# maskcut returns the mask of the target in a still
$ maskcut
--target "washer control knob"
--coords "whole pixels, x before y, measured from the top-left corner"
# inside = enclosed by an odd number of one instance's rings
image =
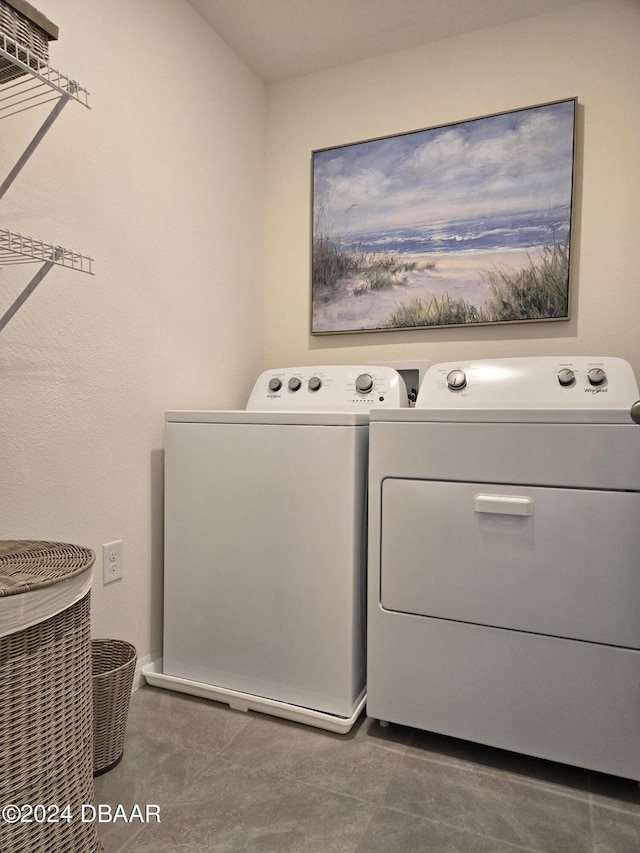
[[[466,375],[464,371],[460,369],[456,369],[449,372],[447,376],[447,385],[450,390],[460,390],[466,387],[467,381]]]
[[[591,385],[598,386],[604,383],[606,379],[606,375],[603,369],[599,368],[593,368],[588,371],[587,377]]]
[[[308,387],[310,391],[315,392],[319,390],[322,384],[321,378],[314,376],[309,379],[308,383]]]
[[[276,392],[280,390],[282,386],[280,379],[276,378],[272,378],[269,382],[268,387],[270,392]]]
[[[297,392],[301,386],[301,380],[297,377],[292,377],[288,383],[288,389],[293,392]]]
[[[573,385],[575,382],[575,376],[574,371],[568,368],[564,368],[559,371],[558,376],[558,381],[561,386],[566,387]]]
[[[363,394],[367,394],[373,389],[374,383],[373,377],[370,374],[364,373],[358,376],[355,383],[358,393]]]

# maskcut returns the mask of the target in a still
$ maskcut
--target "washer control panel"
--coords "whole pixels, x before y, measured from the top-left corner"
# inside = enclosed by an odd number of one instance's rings
[[[365,410],[382,407],[397,408],[408,406],[408,397],[404,381],[398,372],[392,368],[384,366],[333,366],[278,368],[266,371],[261,374],[255,384],[246,407],[250,411],[310,411],[343,412]]]
[[[636,380],[630,365],[620,358],[576,357],[530,357],[532,358],[494,359],[437,364],[428,369],[419,392],[415,408],[430,409],[532,409],[559,410],[623,408],[632,405],[639,395]]]

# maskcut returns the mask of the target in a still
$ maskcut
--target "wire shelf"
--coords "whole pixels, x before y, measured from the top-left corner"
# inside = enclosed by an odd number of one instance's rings
[[[89,256],[4,229],[0,229],[0,266],[5,266],[29,263],[50,263],[94,275],[92,267],[94,259]]]
[[[72,99],[89,109],[89,92],[74,80],[51,66],[43,59],[5,34],[0,31],[0,57],[15,67],[16,71],[24,72],[18,78],[5,83],[0,83],[0,119],[13,115],[60,98],[64,96]]]
[[[0,184],[0,200],[11,186],[67,103],[73,100],[89,108],[88,91],[73,80],[48,64],[46,60],[5,33],[0,31],[0,119],[5,118],[53,101],[54,105],[33,138],[27,145],[17,162]],[[45,277],[54,265],[93,275],[93,257],[5,229],[0,229],[0,267],[34,263],[41,265],[30,281],[0,318],[0,331],[4,328]]]

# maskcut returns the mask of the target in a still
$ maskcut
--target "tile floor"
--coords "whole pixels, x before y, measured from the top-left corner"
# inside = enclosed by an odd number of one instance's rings
[[[97,804],[122,805],[128,815],[134,806],[159,805],[160,822],[102,823],[98,828],[106,853],[391,853],[518,853],[638,853],[640,849],[640,791],[635,783],[396,726],[381,728],[377,722],[363,717],[348,736],[335,735],[251,712],[243,714],[223,705],[146,686],[132,696],[124,758],[118,766],[95,780]]]

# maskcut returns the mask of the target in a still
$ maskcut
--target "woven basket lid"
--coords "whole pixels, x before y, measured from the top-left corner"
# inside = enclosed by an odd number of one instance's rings
[[[90,569],[95,560],[95,554],[91,549],[67,543],[44,541],[18,540],[0,540],[0,597],[23,593],[44,588],[59,583]]]

